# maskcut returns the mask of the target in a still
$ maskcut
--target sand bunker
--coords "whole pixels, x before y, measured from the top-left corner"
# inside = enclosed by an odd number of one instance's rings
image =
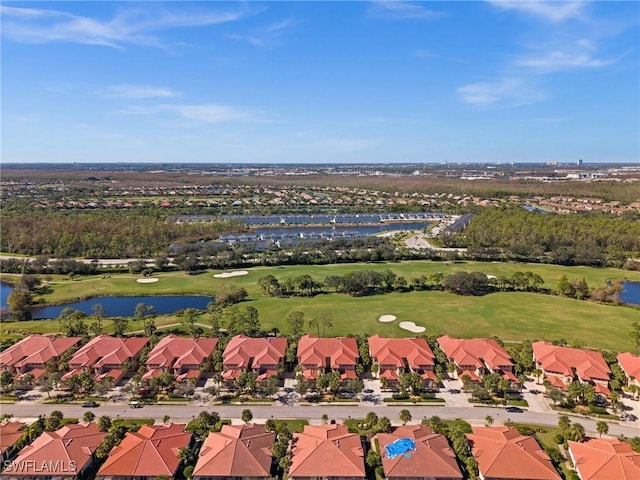
[[[426,329],[425,327],[417,326],[414,322],[410,321],[404,321],[399,323],[399,327],[413,333],[423,333]]]
[[[392,322],[396,320],[396,316],[386,314],[388,315],[383,315],[379,317],[378,321],[383,323],[387,323]]]
[[[159,279],[157,278],[141,278],[136,280],[137,283],[144,283],[142,284],[150,283],[154,283],[159,281]]]
[[[227,278],[245,275],[246,275],[250,272],[243,270],[239,271],[227,272],[216,274],[214,274],[213,277],[218,278]]]
[[[494,275],[490,275],[488,274],[486,275],[487,279],[495,279],[498,278]]]

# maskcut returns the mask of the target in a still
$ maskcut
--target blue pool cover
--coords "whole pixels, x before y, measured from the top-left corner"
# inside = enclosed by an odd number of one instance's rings
[[[389,444],[385,448],[385,455],[388,459],[392,459],[399,455],[403,455],[408,458],[410,458],[410,456],[407,452],[416,450],[415,444],[413,440],[409,438],[401,438]]]

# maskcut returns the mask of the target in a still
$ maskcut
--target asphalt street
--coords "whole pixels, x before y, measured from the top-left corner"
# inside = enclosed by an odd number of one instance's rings
[[[444,419],[464,419],[475,425],[483,424],[486,416],[491,415],[497,425],[509,420],[557,427],[558,413],[533,412],[509,413],[502,408],[480,407],[452,407],[417,405],[404,406],[372,405],[351,406],[343,405],[316,405],[278,406],[245,404],[241,405],[146,405],[142,408],[133,409],[126,405],[101,405],[95,408],[83,408],[79,405],[3,404],[0,408],[1,414],[14,414],[14,420],[32,420],[41,415],[47,415],[54,410],[61,410],[66,417],[81,418],[86,411],[92,411],[97,417],[107,415],[113,418],[121,417],[132,418],[154,418],[158,422],[167,414],[174,423],[188,422],[203,410],[216,411],[224,418],[239,419],[243,409],[251,409],[255,421],[261,422],[269,418],[292,419],[306,419],[313,423],[319,423],[324,413],[337,422],[352,418],[362,418],[370,411],[374,411],[379,416],[386,416],[395,424],[400,424],[399,413],[402,409],[408,409],[413,417],[412,423],[416,423],[425,417],[436,415]],[[640,435],[640,428],[638,421],[626,424],[609,423],[609,435],[634,437]],[[571,415],[571,421],[581,423],[589,434],[597,436],[596,421],[586,417]]]

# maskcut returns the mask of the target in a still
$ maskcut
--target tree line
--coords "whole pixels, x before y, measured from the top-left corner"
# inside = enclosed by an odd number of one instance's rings
[[[568,215],[544,214],[527,211],[521,208],[494,208],[483,210],[475,215],[469,226],[461,233],[440,236],[445,245],[455,247],[468,247],[467,257],[482,260],[508,260],[551,263],[566,265],[578,265],[624,267],[628,259],[640,256],[640,215],[631,213],[616,216],[608,214]]]

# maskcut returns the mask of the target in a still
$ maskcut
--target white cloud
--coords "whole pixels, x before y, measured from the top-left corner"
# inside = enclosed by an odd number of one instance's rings
[[[272,47],[285,33],[298,23],[292,19],[284,19],[284,20],[271,24],[261,29],[256,30],[253,34],[229,34],[225,36],[228,38],[234,40],[245,42],[255,47],[266,48]]]
[[[503,10],[513,10],[539,17],[552,22],[561,22],[573,19],[584,19],[584,10],[587,2],[583,0],[559,1],[527,0],[485,0],[489,3]]]
[[[428,9],[417,3],[395,0],[381,0],[379,1],[374,1],[369,10],[369,15],[377,17],[395,19],[428,19],[441,17],[444,13],[437,11]]]
[[[463,102],[469,104],[479,106],[497,106],[516,107],[538,102],[543,100],[547,97],[542,91],[534,87],[524,80],[517,77],[494,82],[483,82],[468,84],[458,88],[457,92]]]
[[[596,56],[597,50],[597,46],[591,41],[587,39],[581,39],[572,44],[548,51],[540,55],[523,58],[516,61],[516,65],[522,66],[545,72],[549,72],[580,68],[596,68],[608,66],[616,62],[621,57],[615,58],[599,58]]]
[[[103,94],[110,97],[139,99],[152,98],[164,98],[175,97],[176,93],[167,88],[147,85],[115,85],[107,88],[103,91]]]
[[[131,106],[118,110],[117,113],[123,115],[143,115],[148,116],[169,113],[180,119],[192,121],[199,123],[218,123],[238,121],[251,122],[264,121],[262,114],[254,111],[232,106],[209,103],[203,104],[163,104],[152,106]]]
[[[122,9],[110,19],[96,19],[60,11],[28,8],[21,8],[1,6],[0,13],[3,18],[2,35],[14,41],[37,44],[41,43],[62,42],[98,45],[120,48],[127,44],[134,44],[150,46],[161,46],[161,41],[152,33],[175,28],[206,26],[236,21],[258,12],[259,10],[243,6],[226,11],[206,9],[188,10],[172,10],[153,4],[151,8]]]

